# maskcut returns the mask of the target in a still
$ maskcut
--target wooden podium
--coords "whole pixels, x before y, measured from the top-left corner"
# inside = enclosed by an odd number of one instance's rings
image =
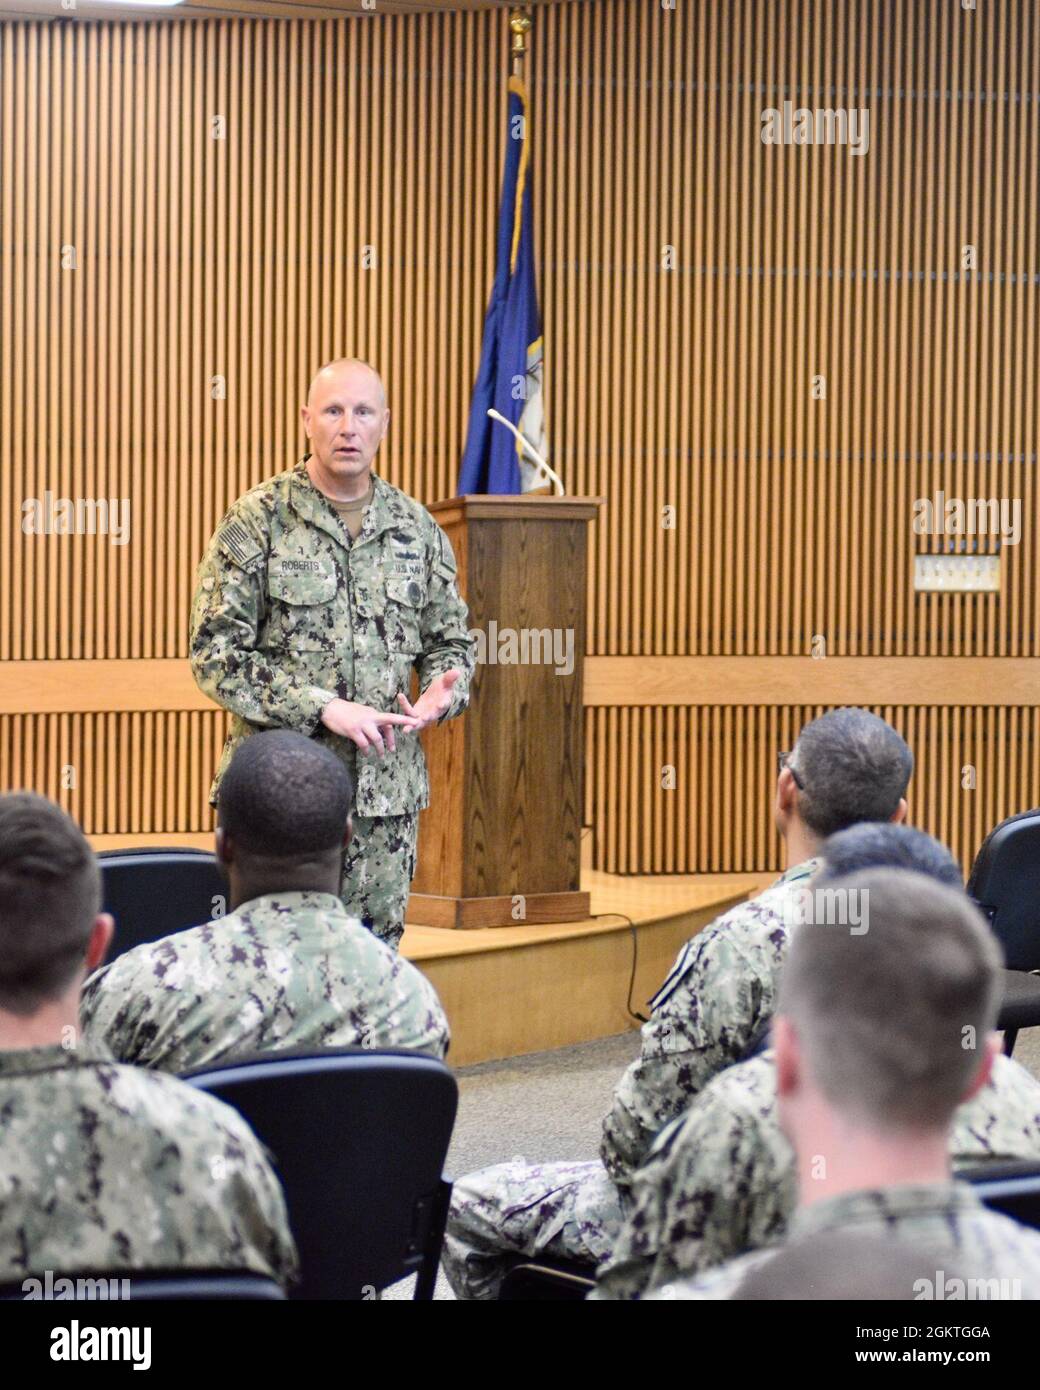
[[[578,920],[589,916],[589,894],[579,891],[584,741],[583,704],[588,522],[596,516],[601,498],[469,495],[433,505],[430,509],[451,540],[458,563],[460,588],[469,606],[469,628],[484,633],[466,714],[423,733],[431,784],[431,806],[420,815],[417,867],[406,916],[410,923],[437,927],[472,928]]]

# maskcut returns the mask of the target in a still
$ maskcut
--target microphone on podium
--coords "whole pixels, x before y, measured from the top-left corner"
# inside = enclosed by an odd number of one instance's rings
[[[486,415],[508,428],[534,462],[538,470],[547,478],[553,482],[558,497],[564,495],[565,490],[561,479],[516,427],[505,417],[493,408],[489,408]]]

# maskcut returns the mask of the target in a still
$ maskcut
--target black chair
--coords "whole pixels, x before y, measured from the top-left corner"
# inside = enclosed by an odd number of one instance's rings
[[[96,1303],[114,1301],[96,1296],[100,1287],[116,1293],[120,1301],[175,1301],[186,1300],[285,1301],[286,1295],[277,1283],[265,1276],[248,1272],[175,1271],[147,1272],[137,1271],[121,1274],[109,1271],[52,1276],[55,1281],[64,1277],[74,1280],[83,1296],[75,1301]],[[0,1287],[0,1301],[37,1301],[26,1299],[24,1281]]]
[[[199,850],[176,848],[104,851],[98,855],[102,878],[102,909],[115,917],[116,928],[109,961],[131,949],[205,922],[216,916],[214,909],[227,902],[228,886],[212,853]]]
[[[1004,1032],[1004,1051],[1011,1056],[1019,1029],[1040,1026],[1040,977],[1030,972],[1040,970],[1040,809],[1033,809],[1007,818],[988,835],[975,860],[966,889],[988,919],[1005,953],[1004,996],[997,1026]]]
[[[137,1278],[130,1281],[129,1299],[135,1301],[151,1300],[156,1301],[187,1300],[286,1301],[286,1294],[276,1282],[268,1278],[246,1274],[207,1275],[197,1276],[186,1273],[182,1276],[169,1276],[162,1278]]]
[[[432,1300],[451,1192],[442,1174],[457,1109],[458,1083],[442,1062],[404,1049],[340,1049],[275,1052],[189,1073],[183,1078],[238,1109],[272,1155],[284,1189],[291,1227],[300,1253],[301,1283],[289,1292],[292,1299],[363,1300],[416,1272],[415,1300]]]
[[[1035,1160],[982,1162],[957,1170],[956,1177],[971,1183],[980,1199],[988,1208],[1002,1213],[1031,1228],[1040,1229],[1040,1163]]]

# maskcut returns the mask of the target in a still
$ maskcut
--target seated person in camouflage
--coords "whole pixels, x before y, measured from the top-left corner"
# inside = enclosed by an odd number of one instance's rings
[[[774,1243],[783,1235],[797,1202],[795,1155],[780,1127],[773,1053],[768,1051],[722,1072],[695,1099],[688,1112],[661,1132],[642,1167],[634,1174],[625,1219],[610,1257],[600,1268],[594,1298],[632,1298],[680,1276],[689,1277],[749,1250]],[[954,1169],[990,1160],[1040,1160],[1040,1083],[1016,1062],[1002,1054],[995,1059],[989,1083],[956,1111],[950,1136],[950,1156]],[[834,835],[822,846],[823,870],[812,880],[811,891],[826,889],[846,874],[874,867],[908,868],[962,891],[961,870],[947,849],[922,831],[898,825],[864,824]],[[826,914],[812,913],[816,922]]]
[[[686,944],[660,991],[651,1002],[652,1015],[641,1031],[641,1056],[624,1073],[604,1123],[599,1162],[528,1164],[518,1161],[493,1166],[455,1182],[443,1259],[449,1281],[459,1297],[493,1298],[512,1254],[539,1254],[599,1265],[610,1253],[622,1221],[628,1185],[659,1130],[685,1111],[696,1094],[720,1071],[741,1059],[757,1032],[773,1015],[779,970],[787,946],[792,905],[817,866],[818,847],[828,835],[863,821],[902,821],[907,811],[905,795],[914,760],[898,732],[868,711],[852,708],[828,712],[803,728],[792,753],[781,755],[775,799],[775,820],[784,842],[786,871],[768,890],[726,913]]]
[[[793,1153],[779,1126],[773,1054],[763,1048],[761,1055],[724,1071],[703,1090],[688,1111],[660,1132],[643,1166],[633,1176],[625,1218],[610,1257],[600,1268],[594,1298],[631,1298],[681,1275],[688,1276],[780,1238],[795,1207],[797,1191]],[[992,1159],[1040,1159],[1040,1082],[1003,1054],[996,1059],[990,1081],[971,1102],[957,1109],[951,1136],[951,1159],[955,1168]],[[925,832],[904,825],[865,823],[831,836],[821,848],[822,866],[807,890],[826,889],[835,879],[870,868],[906,868],[963,891],[962,871],[949,851]]]
[[[982,1278],[1018,1280],[1021,1298],[1040,1298],[1040,1234],[985,1209],[970,1186],[951,1178],[950,1151],[965,1141],[950,1139],[956,1111],[976,1106],[999,1054],[999,1037],[994,1032],[1001,991],[1001,952],[983,916],[962,892],[903,869],[873,869],[832,882],[868,907],[869,930],[859,935],[840,925],[807,924],[795,933],[784,968],[774,1032],[776,1090],[780,1124],[794,1151],[799,1201],[788,1228],[790,1244],[828,1233],[876,1235],[935,1252],[943,1270],[947,1261]],[[669,1283],[647,1295],[651,1298],[723,1299],[731,1297],[748,1275],[773,1257],[769,1249],[752,1252],[694,1277]]]
[[[60,808],[32,793],[0,795],[0,1285],[17,1286],[50,1272],[67,1276],[191,1270],[252,1271],[287,1285],[296,1275],[296,1254],[280,1186],[257,1139],[234,1109],[176,1079],[117,1064],[103,1045],[80,1037],[78,1011],[81,981],[102,960],[112,934],[112,918],[100,913],[100,877],[95,859],[80,829]]]
[[[251,1053],[306,1047],[402,1047],[444,1057],[449,1041],[449,1027],[434,988],[412,964],[349,915],[338,895],[342,863],[350,837],[351,778],[346,766],[332,751],[298,733],[283,730],[258,733],[238,746],[220,787],[215,851],[229,878],[231,914],[131,950],[93,977],[84,990],[83,1018],[90,1036],[104,1041],[121,1060],[179,1073]]]

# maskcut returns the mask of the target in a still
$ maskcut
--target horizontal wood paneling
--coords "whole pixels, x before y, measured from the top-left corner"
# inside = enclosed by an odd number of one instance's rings
[[[657,657],[594,657],[585,659],[584,706],[747,705],[788,706],[809,690],[826,705],[915,703],[932,706],[1017,706],[1029,704],[1040,688],[1040,659],[931,658],[830,658],[819,661],[806,657]],[[104,661],[0,663],[0,714],[67,713],[73,689],[77,710],[113,713],[150,710],[212,710],[214,706],[195,684],[187,660]]]
[[[1033,658],[907,657],[903,658],[763,656],[727,657],[591,657],[585,663],[584,703],[588,706],[621,705],[742,705],[781,706],[803,701],[808,694],[826,705],[915,704],[931,706],[974,705],[1027,705],[1035,702],[1040,691],[1040,660]]]

